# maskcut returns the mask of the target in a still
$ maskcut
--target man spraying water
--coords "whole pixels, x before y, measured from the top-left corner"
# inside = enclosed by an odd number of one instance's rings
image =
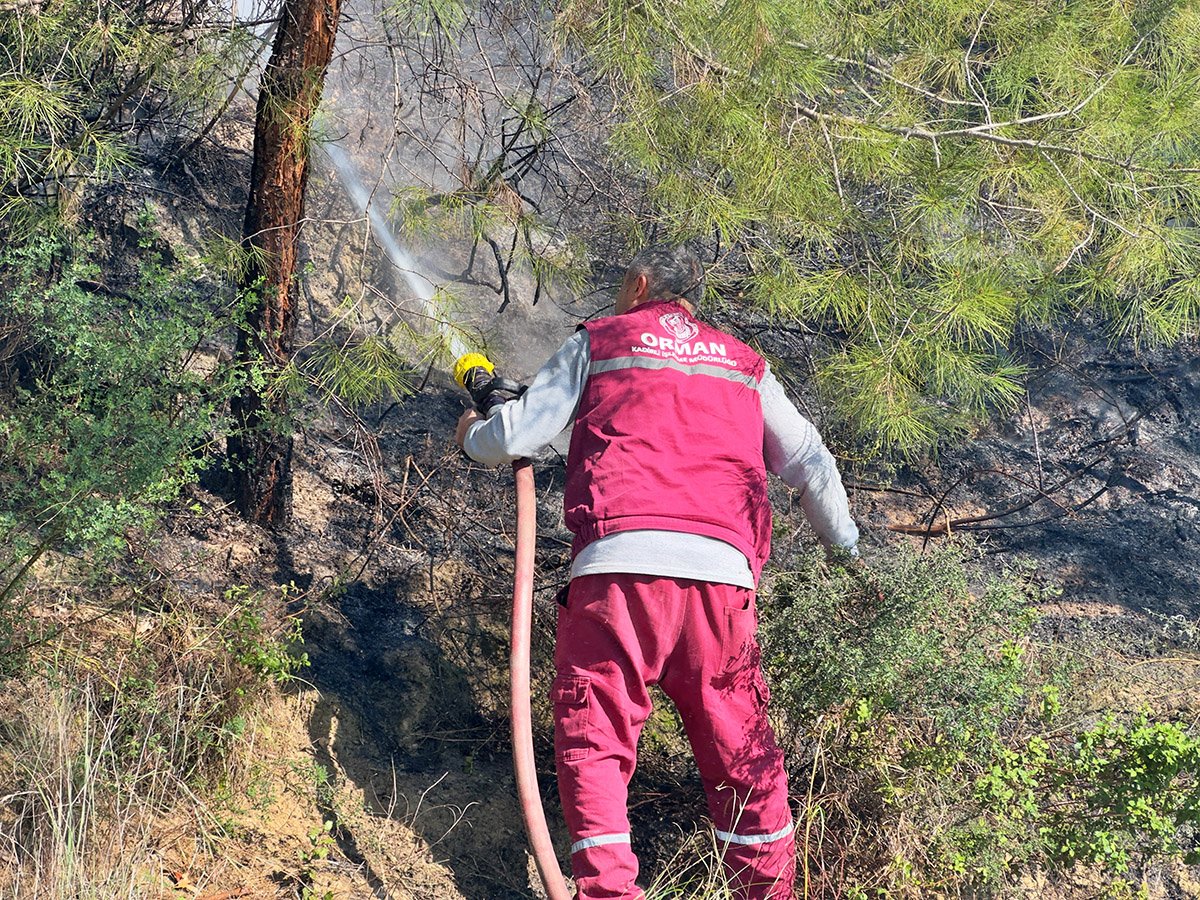
[[[640,732],[652,708],[647,686],[658,684],[676,705],[696,757],[728,877],[739,900],[792,900],[796,849],[783,758],[767,718],[768,693],[760,666],[755,589],[770,551],[771,516],[766,477],[769,470],[800,491],[802,508],[824,546],[853,552],[859,537],[834,460],[815,429],[789,401],[763,359],[743,343],[695,318],[703,290],[703,268],[695,255],[683,247],[652,247],[634,257],[618,293],[615,314],[586,324],[545,364],[521,398],[495,407],[487,418],[472,409],[460,418],[455,439],[471,458],[488,465],[532,456],[573,423],[565,492],[565,521],[574,535],[570,588],[558,616],[553,687],[556,765],[579,900],[641,899],[626,804]]]

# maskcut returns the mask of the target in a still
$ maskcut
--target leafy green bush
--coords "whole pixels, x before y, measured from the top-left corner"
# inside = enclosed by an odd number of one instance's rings
[[[901,552],[872,567],[871,574],[884,598],[879,602],[854,568],[828,567],[811,557],[803,570],[780,577],[774,585],[762,632],[776,693],[798,724],[806,725],[831,708],[850,703],[855,716],[864,721],[883,715],[934,729],[966,750],[981,730],[993,730],[1023,705],[1024,647],[1033,618],[1029,603],[1035,587],[1020,573],[1010,573],[972,596],[962,548],[920,556]]]
[[[869,576],[852,567],[828,567],[816,555],[777,579],[763,608],[762,634],[766,663],[787,743],[809,748],[792,759],[794,792],[806,794],[798,827],[802,847],[801,897],[901,897],[973,891],[978,895],[1000,895],[1022,875],[1034,870],[1068,871],[1078,862],[1098,869],[1117,886],[1154,858],[1196,861],[1200,798],[1200,739],[1189,726],[1141,715],[1067,716],[1074,678],[1061,653],[1032,639],[1034,603],[1044,594],[1026,569],[1016,568],[983,579],[969,546],[950,545],[924,555],[892,549],[873,562]]]
[[[199,345],[222,327],[222,311],[193,286],[198,272],[183,263],[168,268],[152,251],[142,257],[139,283],[128,293],[105,288],[94,265],[59,237],[44,234],[0,252],[0,499],[0,610],[10,609],[19,581],[48,550],[88,557],[95,572],[123,551],[128,529],[149,526],[185,484],[191,482],[222,429],[221,412],[230,385],[222,372],[203,374],[194,364]]]
[[[233,608],[222,624],[224,646],[236,662],[248,669],[263,681],[287,682],[296,677],[296,672],[310,664],[305,652],[294,653],[291,648],[303,642],[301,620],[297,617],[288,617],[280,629],[274,630],[268,625],[264,595],[239,584],[227,590],[224,595],[226,602],[233,604]],[[291,588],[284,586],[281,590],[280,606],[284,605]]]
[[[1174,722],[1152,721],[1144,711],[1125,723],[1110,713],[1065,741],[1032,736],[1018,749],[998,748],[993,766],[975,780],[975,795],[997,831],[1026,837],[1048,858],[1061,863],[1096,863],[1116,873],[1126,873],[1137,860],[1162,854],[1193,864],[1200,862],[1200,843],[1195,825],[1200,819],[1200,742],[1188,727]]]

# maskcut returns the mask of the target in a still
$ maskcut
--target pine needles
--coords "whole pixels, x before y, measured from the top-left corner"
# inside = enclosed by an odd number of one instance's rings
[[[10,228],[28,227],[57,213],[70,218],[74,201],[90,181],[114,178],[130,161],[135,151],[127,136],[164,122],[172,115],[193,113],[215,89],[226,87],[227,58],[247,52],[243,29],[232,26],[215,29],[202,27],[213,9],[207,1],[187,5],[182,11],[171,4],[141,4],[133,8],[111,3],[86,3],[75,0],[50,0],[34,4],[19,3],[0,12],[0,220]]]
[[[730,0],[717,6],[697,0],[653,4],[583,1],[567,5],[565,27],[615,87],[623,120],[611,147],[630,174],[644,179],[654,204],[654,227],[677,239],[718,236],[728,253],[716,272],[719,292],[814,326],[829,343],[822,380],[853,433],[901,456],[928,451],[990,406],[1011,404],[1021,393],[1020,370],[1009,361],[1007,347],[1020,321],[1047,322],[1069,310],[1090,310],[1108,319],[1113,337],[1148,346],[1196,333],[1196,227],[1200,206],[1200,16],[1195,2],[1163,2],[1135,7],[1107,0],[1050,6],[1026,0],[947,0],[918,4]]]

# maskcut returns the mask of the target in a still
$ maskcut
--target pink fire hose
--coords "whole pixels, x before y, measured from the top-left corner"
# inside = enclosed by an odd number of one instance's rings
[[[539,789],[533,748],[530,694],[530,660],[536,532],[536,499],[532,465],[526,458],[513,462],[517,504],[517,528],[510,653],[510,708],[515,775],[522,813],[538,872],[550,900],[571,900],[551,842]],[[477,412],[485,414],[508,399],[521,397],[526,387],[498,375],[493,364],[481,353],[465,353],[456,360],[453,374],[456,382],[470,393]]]
[[[517,504],[517,533],[511,633],[510,674],[511,721],[515,774],[522,813],[538,872],[550,900],[571,900],[551,841],[539,790],[533,747],[530,695],[530,657],[536,529],[536,500],[532,466],[527,458],[513,462]]]

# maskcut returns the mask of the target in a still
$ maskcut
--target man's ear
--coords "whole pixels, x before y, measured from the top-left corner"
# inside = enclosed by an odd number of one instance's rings
[[[648,298],[648,278],[644,273],[640,273],[635,277],[633,294],[635,303],[645,302]]]

